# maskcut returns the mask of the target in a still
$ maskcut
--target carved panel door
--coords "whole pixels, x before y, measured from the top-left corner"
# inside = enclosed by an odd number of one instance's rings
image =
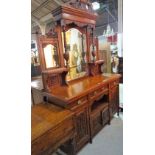
[[[110,100],[111,114],[112,116],[117,112],[119,111],[119,88],[120,87],[116,86],[112,88],[111,88],[110,92],[111,90],[110,95]]]
[[[88,109],[86,106],[85,108],[81,110],[76,113],[76,130],[77,134],[76,139],[76,146],[77,144],[76,149],[78,150],[84,146],[84,144],[88,142],[90,137],[89,130],[89,124],[88,113]]]

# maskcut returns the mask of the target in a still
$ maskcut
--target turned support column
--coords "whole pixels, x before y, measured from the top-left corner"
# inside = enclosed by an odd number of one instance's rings
[[[66,66],[68,69],[69,65],[68,62],[69,58],[69,54],[67,50],[66,39],[65,26],[63,26],[63,31],[64,45],[65,53],[64,54],[64,58],[66,61]]]
[[[92,50],[93,62],[95,62],[95,57],[96,55],[94,42],[94,28],[92,28],[92,47],[93,49]]]

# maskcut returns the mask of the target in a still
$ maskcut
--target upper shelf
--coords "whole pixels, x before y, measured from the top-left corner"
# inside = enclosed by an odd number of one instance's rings
[[[64,25],[67,23],[68,24],[70,22],[75,22],[77,24],[78,22],[92,26],[95,26],[96,23],[97,13],[94,12],[92,8],[92,4],[85,0],[86,1],[80,0],[77,1],[66,4],[65,4],[52,11],[53,16],[56,22],[57,21],[61,21],[61,24]]]

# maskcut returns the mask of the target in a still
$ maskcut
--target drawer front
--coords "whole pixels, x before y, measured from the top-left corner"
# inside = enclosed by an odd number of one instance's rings
[[[96,97],[99,97],[97,96],[103,95],[108,92],[108,85],[107,85],[103,86],[103,87],[96,90],[90,93],[89,96],[91,100],[96,99]]]
[[[85,96],[81,98],[76,101],[75,103],[78,105],[82,104],[88,101],[87,98],[87,96]]]
[[[71,109],[75,109],[79,106],[84,104],[88,102],[88,100],[87,96],[83,96],[85,97],[82,97],[72,102],[71,105],[73,108]]]
[[[64,139],[67,135],[71,135],[71,133],[74,133],[74,128],[73,119],[69,119],[63,122],[58,126],[54,129],[50,130],[40,137],[32,142],[32,155],[35,155],[48,154],[44,152],[48,152],[48,150],[54,151],[56,150],[50,150],[53,148],[57,145],[59,145],[60,141]]]
[[[111,82],[110,84],[110,88],[114,87],[119,85],[119,79],[116,80]]]

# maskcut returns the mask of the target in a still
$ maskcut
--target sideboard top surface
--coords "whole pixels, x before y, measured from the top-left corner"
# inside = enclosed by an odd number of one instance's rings
[[[38,105],[34,105],[31,110],[31,128],[32,126],[31,139],[32,141],[44,134],[46,132],[54,127],[55,127],[60,123],[66,119],[72,116],[74,114],[68,110],[62,108],[51,104],[36,104]]]
[[[95,90],[94,89],[112,81],[120,78],[120,75],[118,74],[109,74],[105,73],[107,74],[103,74],[90,77],[86,77],[80,80],[74,81],[69,82],[68,86],[59,86],[51,89],[46,95],[52,96],[57,98],[62,99],[67,102],[78,96],[83,96],[91,91]]]

